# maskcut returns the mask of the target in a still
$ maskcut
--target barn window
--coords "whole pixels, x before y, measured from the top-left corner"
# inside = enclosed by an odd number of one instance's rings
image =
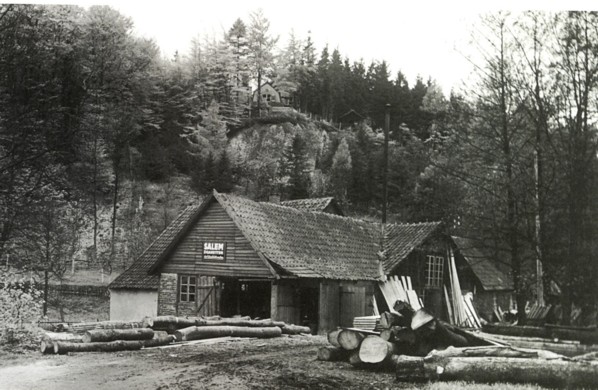
[[[196,302],[196,286],[197,280],[196,276],[184,275],[180,275],[179,292],[179,302]]]
[[[441,287],[443,280],[443,272],[444,258],[440,256],[427,255],[426,281],[426,287]]]

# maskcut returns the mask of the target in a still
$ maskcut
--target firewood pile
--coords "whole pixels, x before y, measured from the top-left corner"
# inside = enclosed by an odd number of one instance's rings
[[[69,352],[108,352],[128,350],[136,350],[144,348],[163,346],[176,342],[182,342],[227,337],[225,336],[238,337],[265,338],[278,337],[284,334],[288,335],[311,334],[310,328],[267,319],[259,319],[255,320],[248,317],[223,318],[218,316],[212,317],[191,317],[159,316],[152,318],[146,318],[140,322],[107,321],[94,323],[84,323],[61,327],[61,330],[67,330],[71,332],[46,332],[40,347],[42,353],[65,354]]]
[[[334,329],[328,333],[329,346],[319,348],[318,360],[334,362],[347,362],[358,369],[369,369],[393,372],[399,381],[415,382],[437,380],[450,380],[473,381],[488,383],[498,382],[531,383],[553,387],[595,387],[598,382],[598,348],[578,348],[577,352],[584,351],[583,355],[573,358],[542,348],[532,348],[482,332],[469,332],[435,318],[423,309],[415,310],[405,301],[398,300],[391,311],[380,314],[380,331],[345,328]]]

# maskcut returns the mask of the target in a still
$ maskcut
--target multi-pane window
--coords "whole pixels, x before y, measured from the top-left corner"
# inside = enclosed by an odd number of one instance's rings
[[[427,255],[426,282],[426,287],[441,287],[443,280],[443,275],[444,257],[440,256]]]
[[[196,302],[196,286],[197,280],[196,276],[184,275],[180,275],[179,292],[179,302]]]

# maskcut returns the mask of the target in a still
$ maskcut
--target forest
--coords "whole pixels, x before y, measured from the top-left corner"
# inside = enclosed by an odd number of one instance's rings
[[[47,280],[85,266],[108,273],[126,268],[186,204],[198,202],[214,189],[241,194],[259,200],[335,196],[350,216],[380,221],[383,200],[384,130],[387,105],[390,118],[388,164],[388,218],[389,222],[443,221],[450,234],[476,239],[511,267],[518,305],[534,298],[536,259],[543,261],[545,292],[557,289],[567,319],[572,307],[594,307],[598,292],[597,110],[598,106],[598,14],[593,12],[499,12],[481,16],[471,46],[475,75],[472,82],[446,96],[433,76],[410,83],[404,73],[391,74],[388,62],[351,59],[322,43],[318,52],[310,36],[274,37],[264,10],[242,16],[220,36],[199,37],[189,42],[189,52],[162,59],[156,42],[133,35],[133,20],[107,6],[0,5],[0,258],[4,264],[34,271]],[[262,99],[261,87],[267,83],[289,98],[284,107]]]

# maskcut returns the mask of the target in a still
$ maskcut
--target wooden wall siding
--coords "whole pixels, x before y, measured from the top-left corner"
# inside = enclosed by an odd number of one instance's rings
[[[170,257],[165,262],[161,268],[161,272],[182,274],[186,273],[216,276],[239,277],[272,277],[271,272],[253,249],[248,241],[219,204],[214,201],[203,213],[196,224],[181,241]],[[202,256],[203,242],[226,242],[226,261],[203,261]]]
[[[300,316],[300,309],[298,299],[298,294],[296,294],[296,288],[293,284],[293,282],[287,281],[280,281],[276,284],[273,283],[271,293],[272,297],[271,302],[271,313],[272,317],[279,321],[283,321],[292,324],[300,324],[301,319]]]
[[[329,331],[339,326],[340,302],[340,281],[324,280],[320,282],[319,309],[318,334],[325,334]]]

